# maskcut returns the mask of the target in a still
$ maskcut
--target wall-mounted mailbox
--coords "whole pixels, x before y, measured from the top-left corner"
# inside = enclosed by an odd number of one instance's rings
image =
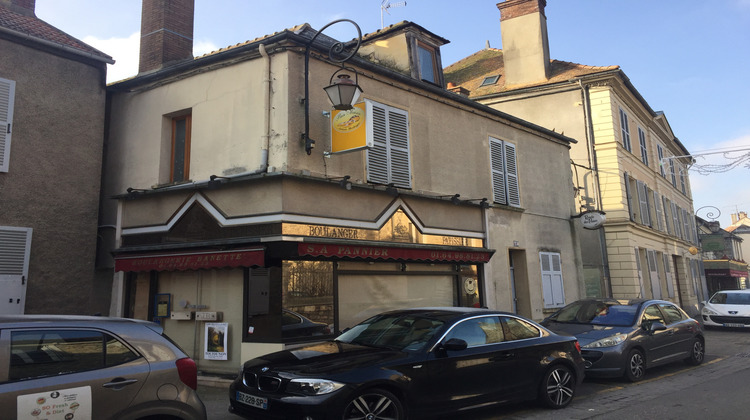
[[[189,320],[193,319],[193,312],[182,312],[172,311],[171,313],[171,317],[169,317],[173,320]]]
[[[198,321],[221,321],[222,319],[222,312],[195,312],[195,319]]]

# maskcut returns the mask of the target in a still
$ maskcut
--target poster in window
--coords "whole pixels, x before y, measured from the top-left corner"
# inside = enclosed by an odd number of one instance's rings
[[[205,332],[204,359],[209,360],[228,360],[227,353],[228,327],[228,323],[205,323]]]
[[[167,293],[168,294],[156,294],[155,299],[155,303],[156,311],[155,317],[160,318],[170,317],[171,295]]]

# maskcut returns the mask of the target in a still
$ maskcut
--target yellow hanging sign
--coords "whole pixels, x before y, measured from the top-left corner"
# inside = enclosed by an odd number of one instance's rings
[[[367,140],[366,118],[365,103],[358,103],[350,110],[333,110],[331,114],[331,153],[340,153],[349,152],[371,147]]]

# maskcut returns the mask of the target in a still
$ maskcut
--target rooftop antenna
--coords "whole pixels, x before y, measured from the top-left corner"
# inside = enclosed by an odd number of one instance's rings
[[[384,29],[383,12],[384,11],[389,14],[388,9],[394,7],[399,7],[406,6],[406,1],[399,2],[395,3],[390,3],[390,0],[382,0],[381,5],[381,29]]]

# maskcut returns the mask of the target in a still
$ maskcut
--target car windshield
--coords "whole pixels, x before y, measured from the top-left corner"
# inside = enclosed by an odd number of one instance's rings
[[[340,335],[336,340],[337,341],[374,347],[378,347],[408,351],[420,351],[425,345],[443,325],[443,321],[414,314],[383,314],[371,318],[357,325]]]
[[[635,324],[635,320],[639,305],[630,303],[626,301],[583,301],[575,302],[565,307],[555,314],[549,317],[551,320],[563,323],[571,323],[590,324],[610,326],[630,326]]]
[[[710,300],[710,303],[715,304],[740,305],[750,305],[750,293],[744,293],[722,292],[718,292],[714,294]]]

